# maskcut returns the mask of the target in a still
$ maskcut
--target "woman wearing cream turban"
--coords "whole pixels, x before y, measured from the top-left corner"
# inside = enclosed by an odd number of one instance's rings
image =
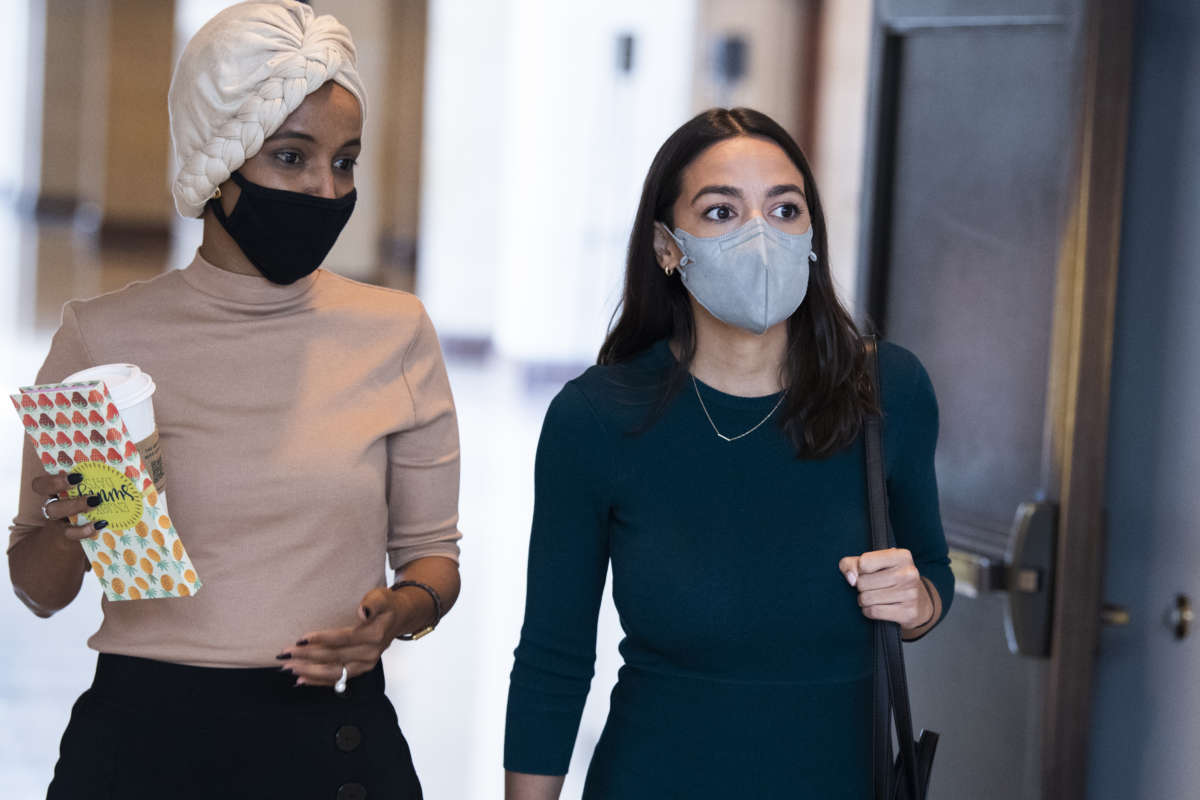
[[[355,206],[354,173],[366,104],[349,32],[334,19],[293,1],[241,3],[218,14],[187,44],[168,96],[178,171],[172,190],[180,214],[204,219],[203,243],[191,265],[104,296],[68,303],[37,383],[56,382],[81,369],[104,363],[135,363],[158,384],[153,399],[170,489],[170,514],[204,586],[193,596],[103,603],[103,624],[88,644],[99,653],[94,683],[74,705],[49,798],[132,797],[420,798],[413,762],[385,693],[380,655],[396,638],[412,640],[432,630],[458,596],[458,437],[454,407],[435,332],[419,301],[409,294],[359,284],[318,268]],[[89,566],[78,540],[104,534],[105,519],[74,527],[66,518],[89,508],[89,498],[67,499],[68,477],[47,475],[27,445],[19,513],[12,527],[9,558],[14,587],[33,612],[46,617],[75,599]],[[397,578],[388,588],[388,562]]]

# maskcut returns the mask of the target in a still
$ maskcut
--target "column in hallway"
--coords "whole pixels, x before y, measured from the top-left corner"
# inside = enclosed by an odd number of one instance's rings
[[[165,247],[173,208],[168,191],[169,127],[166,99],[173,63],[174,2],[170,0],[110,0],[86,4],[82,15],[77,3],[53,0],[46,5],[53,16],[82,16],[84,24],[83,56],[63,52],[59,44],[46,50],[63,61],[47,66],[47,74],[64,67],[73,69],[84,94],[78,109],[62,109],[59,124],[78,129],[79,195],[97,224],[102,244],[132,240]],[[48,32],[74,33],[71,23],[58,19]],[[47,106],[55,105],[58,97],[47,93]]]

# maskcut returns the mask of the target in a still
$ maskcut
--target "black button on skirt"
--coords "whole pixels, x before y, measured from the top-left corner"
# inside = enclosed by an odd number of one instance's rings
[[[294,677],[275,669],[225,669],[196,667],[101,653],[93,685],[75,702],[47,800],[86,800],[104,798],[206,798],[368,798],[372,800],[419,800],[422,795],[408,746],[398,726],[395,712],[385,695],[382,666],[351,680],[345,697],[326,687],[293,687]]]

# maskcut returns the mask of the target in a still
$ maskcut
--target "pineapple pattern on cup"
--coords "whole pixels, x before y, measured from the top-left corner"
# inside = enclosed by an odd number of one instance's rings
[[[78,384],[26,387],[10,397],[47,471],[101,472],[111,478],[112,501],[108,499],[92,513],[98,518],[118,516],[116,503],[123,503],[122,509],[133,512],[119,519],[124,528],[113,524],[101,534],[81,542],[89,562],[109,601],[188,597],[199,591],[203,585],[169,516],[165,499],[156,492],[140,455],[102,381]],[[73,522],[86,522],[88,515],[79,515]]]

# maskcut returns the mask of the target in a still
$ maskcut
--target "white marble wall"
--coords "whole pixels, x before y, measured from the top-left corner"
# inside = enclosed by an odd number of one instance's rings
[[[666,0],[650,3],[622,0],[600,4],[559,3],[554,0],[507,0],[482,7],[467,0],[436,0],[431,6],[424,162],[424,197],[418,270],[419,292],[446,336],[492,340],[502,355],[533,362],[585,362],[593,360],[619,296],[626,241],[649,161],[665,137],[689,116],[695,0]],[[627,74],[617,70],[617,37],[624,32],[635,36],[633,67]]]

